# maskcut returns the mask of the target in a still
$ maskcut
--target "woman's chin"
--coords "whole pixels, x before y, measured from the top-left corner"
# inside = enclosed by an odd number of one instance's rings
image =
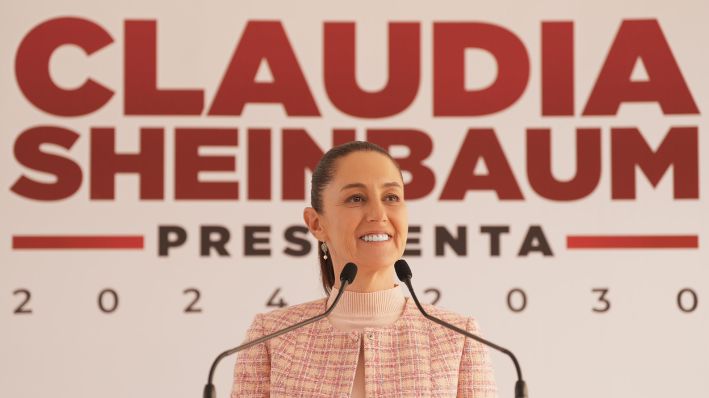
[[[380,256],[372,257],[367,256],[365,257],[360,257],[353,261],[357,265],[360,272],[374,272],[384,270],[392,267],[397,258],[389,256],[384,257]]]

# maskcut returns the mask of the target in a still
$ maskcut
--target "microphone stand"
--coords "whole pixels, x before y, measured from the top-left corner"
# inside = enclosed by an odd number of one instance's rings
[[[513,360],[517,375],[517,381],[515,385],[515,398],[527,398],[528,396],[526,384],[523,379],[520,365],[515,356],[511,351],[487,340],[482,338],[456,326],[448,323],[427,313],[419,301],[415,293],[411,283],[411,279],[412,275],[409,267],[404,260],[397,260],[396,265],[397,275],[401,281],[405,283],[417,307],[424,317],[442,326],[472,339],[492,348],[509,356]],[[402,263],[405,265],[400,265]]]
[[[209,372],[208,381],[203,390],[203,398],[216,398],[216,390],[212,382],[215,370],[220,361],[224,358],[231,355],[254,346],[260,344],[284,334],[307,325],[318,321],[328,316],[338,303],[347,286],[351,284],[356,275],[357,267],[352,263],[348,263],[343,270],[340,276],[341,286],[331,306],[323,313],[282,329],[270,334],[261,337],[225,351],[218,355],[212,364]]]

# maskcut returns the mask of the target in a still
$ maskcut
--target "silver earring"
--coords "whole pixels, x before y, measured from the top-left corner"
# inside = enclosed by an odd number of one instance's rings
[[[323,242],[321,245],[321,249],[323,252],[323,259],[326,260],[328,259],[327,253],[328,249],[327,244]]]

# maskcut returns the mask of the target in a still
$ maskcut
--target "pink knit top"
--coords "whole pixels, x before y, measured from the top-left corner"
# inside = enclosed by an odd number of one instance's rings
[[[394,323],[401,315],[405,307],[406,299],[400,287],[396,286],[390,289],[375,292],[365,293],[345,291],[337,306],[328,317],[329,322],[337,329],[345,331],[361,331],[365,328],[374,328],[385,327]],[[363,348],[360,344],[359,356],[352,388],[351,398],[365,398],[364,355]],[[333,288],[327,303],[328,306],[333,302],[338,290]]]
[[[338,398],[351,396],[358,364],[362,364],[364,369],[365,389],[367,397],[497,398],[494,378],[487,350],[482,344],[433,323],[422,316],[411,300],[407,298],[402,312],[395,321],[387,326],[348,331],[338,330],[329,319],[322,319],[294,332],[288,333],[239,353],[236,361],[232,398]],[[256,315],[247,333],[247,340],[253,340],[322,313],[326,308],[327,298]],[[424,304],[430,314],[475,334],[480,334],[477,324],[473,318]],[[363,351],[365,360],[360,359]]]

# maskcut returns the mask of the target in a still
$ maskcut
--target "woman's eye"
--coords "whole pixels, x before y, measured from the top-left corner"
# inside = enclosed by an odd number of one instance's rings
[[[398,202],[400,199],[398,195],[392,194],[390,194],[385,197],[385,198],[387,201],[394,202]]]
[[[353,195],[347,199],[348,202],[353,203],[359,203],[364,201],[364,197],[360,195]]]

